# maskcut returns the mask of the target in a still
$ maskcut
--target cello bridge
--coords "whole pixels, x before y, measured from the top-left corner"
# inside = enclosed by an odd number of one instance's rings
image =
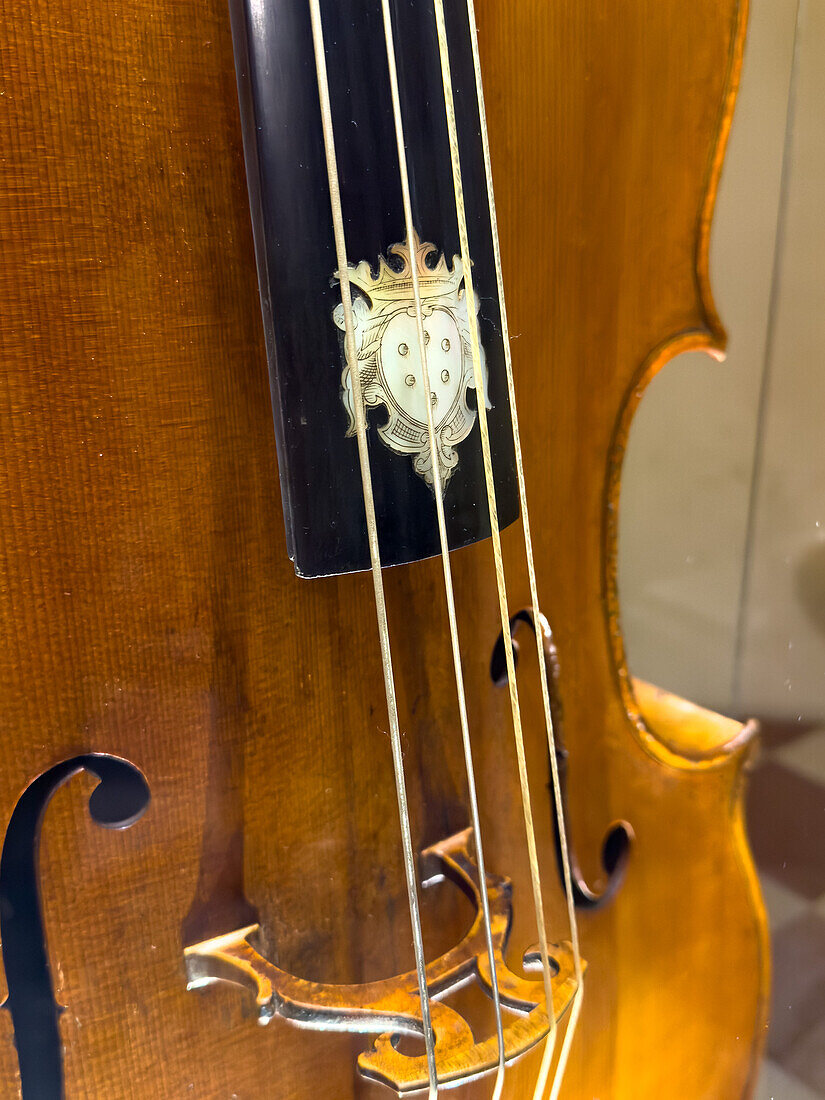
[[[268,1023],[276,1014],[304,1028],[374,1034],[373,1044],[358,1057],[358,1069],[365,1078],[385,1084],[400,1094],[426,1089],[428,1082],[426,1056],[402,1052],[398,1047],[402,1034],[423,1035],[418,983],[415,971],[364,984],[328,984],[304,980],[280,969],[260,954],[252,944],[259,925],[251,925],[184,949],[189,989],[221,981],[246,987],[256,998],[260,1022]],[[544,982],[515,974],[504,962],[512,915],[512,887],[509,878],[488,874],[486,883],[495,962],[495,979],[491,976],[482,908],[478,868],[469,850],[471,834],[469,828],[422,852],[426,882],[446,876],[475,902],[475,918],[462,941],[426,967],[438,1081],[442,1086],[455,1085],[497,1069],[498,1045],[496,1034],[477,1041],[468,1022],[457,1010],[437,999],[473,980],[492,998],[492,980],[496,981],[504,1017],[505,1062],[511,1063],[539,1043],[551,1029]],[[558,1022],[570,1006],[577,989],[571,945],[565,942],[550,946],[554,1016]],[[524,954],[524,967],[542,970],[539,954],[533,948]]]

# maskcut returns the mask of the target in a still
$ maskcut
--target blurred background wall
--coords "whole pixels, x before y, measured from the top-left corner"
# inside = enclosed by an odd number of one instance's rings
[[[727,714],[825,722],[825,0],[752,0],[743,75],[711,237],[711,279],[719,312],[730,334],[729,355],[723,365],[697,352],[674,360],[651,383],[632,428],[622,488],[619,573],[623,623],[631,671],[662,686]]]

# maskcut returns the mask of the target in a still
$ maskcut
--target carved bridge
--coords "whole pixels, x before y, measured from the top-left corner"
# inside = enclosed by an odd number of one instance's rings
[[[305,980],[284,972],[261,955],[251,943],[259,926],[254,924],[186,948],[185,955],[190,990],[221,980],[240,985],[254,993],[263,1023],[267,1023],[277,1014],[304,1027],[377,1034],[370,1049],[358,1056],[360,1073],[403,1094],[428,1087],[426,1056],[406,1054],[396,1048],[400,1034],[423,1035],[416,971],[364,984],[325,984]],[[425,885],[447,877],[467,894],[477,909],[472,925],[462,942],[427,966],[427,987],[433,999],[475,979],[489,997],[492,988],[482,911],[478,869],[469,849],[471,831],[467,829],[422,852]],[[504,957],[511,924],[512,886],[507,877],[486,875],[497,982],[502,1008],[508,1010],[504,1031],[506,1062],[517,1058],[546,1037],[550,1027],[543,981],[518,976],[507,967]],[[467,1021],[452,1008],[436,999],[431,1001],[438,1081],[444,1085],[467,1080],[495,1069],[499,1061],[496,1034],[477,1042]],[[553,1011],[558,1021],[569,1007],[576,990],[572,950],[567,942],[552,947]],[[531,948],[523,957],[525,969],[541,969],[539,953]]]

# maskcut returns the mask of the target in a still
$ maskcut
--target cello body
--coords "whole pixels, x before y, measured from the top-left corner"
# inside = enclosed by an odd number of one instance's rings
[[[31,783],[62,762],[95,753],[126,760],[143,774],[152,798],[142,818],[120,833],[101,829],[85,809],[95,776],[62,777],[40,816],[37,876],[67,1097],[341,1100],[382,1094],[356,1072],[365,1037],[257,1023],[253,998],[227,983],[188,991],[184,947],[256,923],[262,952],[283,969],[321,983],[361,983],[403,973],[413,966],[370,579],[364,572],[310,581],[297,578],[286,553],[228,13],[222,0],[12,3],[0,46],[6,83],[0,116],[0,341],[3,351],[0,410],[0,729],[0,818],[5,829]],[[567,825],[583,879],[603,890],[602,841],[612,822],[626,821],[633,832],[623,881],[605,905],[580,910],[580,936],[587,969],[582,1012],[561,1094],[566,1100],[748,1097],[754,1084],[766,1022],[769,969],[766,923],[742,821],[742,792],[755,732],[632,680],[622,650],[615,566],[621,460],[633,412],[650,377],[679,351],[702,348],[721,356],[726,338],[709,289],[708,234],[745,40],[745,0],[639,0],[616,11],[599,0],[482,0],[478,20],[539,594],[558,651],[557,701],[567,753]],[[439,561],[425,560],[385,572],[415,845],[422,850],[468,826]],[[492,560],[483,541],[452,555],[488,866],[513,880],[515,951],[535,940],[506,695],[489,671],[499,629]],[[553,869],[553,823],[536,663],[524,647],[522,703],[551,940],[568,936],[563,891]],[[473,913],[449,882],[423,891],[426,955],[435,959],[461,940]],[[11,1098],[21,1089],[14,1011],[0,1012],[0,1093]],[[503,534],[512,614],[530,603],[518,522]],[[507,1071],[505,1096],[531,1096],[540,1057],[535,1049]],[[456,1096],[489,1096],[484,1079],[457,1088]]]

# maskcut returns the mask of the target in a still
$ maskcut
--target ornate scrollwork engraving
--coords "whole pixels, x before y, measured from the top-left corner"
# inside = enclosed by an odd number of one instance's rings
[[[307,981],[284,972],[261,955],[253,946],[256,924],[185,949],[190,989],[221,981],[238,983],[256,996],[262,1023],[278,1015],[305,1027],[377,1034],[370,1049],[359,1055],[358,1068],[364,1077],[387,1085],[401,1094],[427,1087],[427,1068],[425,1055],[407,1055],[397,1048],[398,1037],[404,1033],[421,1036],[422,1028],[416,971],[361,985],[333,985]],[[433,998],[474,979],[489,996],[495,979],[507,1018],[504,1029],[506,1061],[511,1062],[542,1040],[550,1026],[543,980],[528,979],[511,972],[504,960],[512,917],[512,890],[509,878],[486,875],[496,964],[495,978],[490,975],[483,923],[478,868],[469,850],[471,831],[466,830],[426,850],[422,855],[425,884],[447,876],[475,902],[476,915],[470,930],[458,945],[427,966],[427,986]],[[494,1070],[497,1064],[496,1035],[477,1040],[469,1024],[458,1012],[438,999],[431,1001],[438,1080],[441,1085],[456,1084]],[[572,951],[568,943],[552,946],[553,1012],[559,1020],[570,1005],[576,989]],[[537,954],[533,949],[524,955],[525,967],[541,969]]]
[[[367,407],[385,405],[389,420],[377,430],[385,445],[397,453],[411,455],[415,472],[433,487],[432,459],[428,435],[426,401],[431,403],[442,483],[445,488],[458,463],[457,445],[469,435],[478,414],[466,404],[467,389],[475,388],[467,301],[462,260],[455,255],[451,269],[442,254],[435,262],[428,262],[438,251],[432,244],[422,243],[414,233],[411,251],[407,244],[394,244],[387,250],[394,263],[380,256],[376,275],[366,260],[349,268],[350,285],[361,293],[353,297],[355,340],[364,402]],[[424,384],[412,281],[412,264],[417,270],[424,324],[429,395]],[[354,399],[350,366],[346,362],[342,374],[342,398],[349,417],[348,436],[355,433]],[[339,303],[332,316],[339,329],[345,329],[343,307]],[[487,371],[483,348],[479,348],[486,388]],[[491,408],[486,392],[482,400]],[[478,313],[478,296],[472,307]]]

